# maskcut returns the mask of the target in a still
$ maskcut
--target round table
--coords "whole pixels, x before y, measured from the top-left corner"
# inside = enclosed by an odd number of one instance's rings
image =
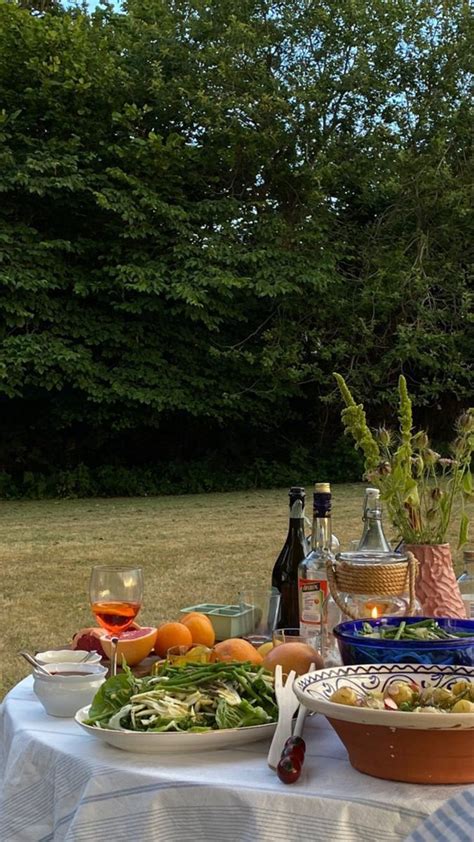
[[[233,842],[284,842],[307,839],[315,842],[365,842],[405,840],[409,837],[415,842],[436,839],[470,840],[470,835],[428,835],[437,815],[425,821],[434,811],[454,817],[464,810],[471,799],[474,806],[474,788],[462,786],[424,786],[385,781],[360,774],[350,766],[345,749],[323,716],[308,717],[305,730],[307,753],[301,780],[290,786],[282,784],[266,762],[268,741],[209,752],[144,755],[122,751],[86,734],[73,720],[48,716],[32,691],[32,679],[28,676],[7,695],[1,707],[3,787],[0,839],[4,842],[56,842],[63,840],[78,842],[105,840],[133,842],[218,842],[226,840]]]

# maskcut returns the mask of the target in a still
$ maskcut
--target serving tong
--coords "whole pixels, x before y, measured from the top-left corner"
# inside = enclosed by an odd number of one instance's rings
[[[278,720],[276,729],[270,747],[267,760],[268,764],[271,768],[276,769],[281,756],[282,750],[286,741],[292,735],[292,721],[299,704],[298,700],[293,690],[293,684],[296,674],[295,670],[290,671],[284,684],[281,664],[275,667],[274,684],[275,693],[278,706]]]
[[[296,674],[295,670],[290,671],[284,684],[281,664],[275,667],[274,684],[278,708],[278,723],[270,747],[267,760],[268,764],[271,768],[276,769],[280,760],[283,749],[288,738],[293,735],[294,737],[302,735],[308,708],[299,702],[293,689],[293,685]],[[294,728],[292,728],[294,715],[297,709],[298,711]],[[310,673],[316,668],[313,662],[309,668]]]

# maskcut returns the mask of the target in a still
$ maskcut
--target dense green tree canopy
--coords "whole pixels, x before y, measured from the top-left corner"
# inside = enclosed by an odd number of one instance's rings
[[[85,429],[105,440],[109,430],[174,429],[199,430],[206,418],[212,430],[240,425],[262,431],[287,429],[288,419],[318,425],[339,414],[331,372],[338,369],[374,412],[389,402],[401,370],[420,406],[441,406],[450,419],[468,395],[472,339],[468,337],[469,197],[471,178],[469,96],[469,4],[463,0],[280,0],[129,0],[120,14],[110,5],[92,13],[51,4],[0,2],[0,388],[4,410],[4,462],[9,465],[24,428],[29,450],[46,448],[47,430]]]

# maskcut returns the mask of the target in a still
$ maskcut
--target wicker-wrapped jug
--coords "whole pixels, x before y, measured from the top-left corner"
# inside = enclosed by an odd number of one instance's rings
[[[383,615],[412,615],[419,612],[419,605],[415,593],[415,583],[418,563],[414,555],[410,552],[405,555],[394,553],[354,553],[339,553],[335,561],[326,563],[328,583],[331,595],[343,614],[353,619],[360,619],[364,617],[377,617]]]

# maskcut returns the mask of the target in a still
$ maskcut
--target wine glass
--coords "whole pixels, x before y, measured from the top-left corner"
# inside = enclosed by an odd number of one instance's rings
[[[110,633],[112,647],[110,675],[115,676],[117,669],[117,645],[121,633],[130,627],[140,610],[143,596],[143,576],[141,568],[98,565],[92,568],[89,589],[91,608],[98,623]]]

